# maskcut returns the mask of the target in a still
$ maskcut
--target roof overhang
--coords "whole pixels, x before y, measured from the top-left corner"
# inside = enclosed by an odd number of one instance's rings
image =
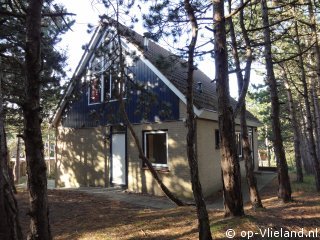
[[[217,111],[214,111],[206,109],[201,109],[200,111],[200,115],[198,116],[200,119],[204,119],[208,120],[217,121],[219,120],[218,113]],[[262,126],[262,123],[248,119],[246,121],[248,126],[253,127],[258,127]],[[238,125],[240,125],[240,119],[238,116],[235,120],[235,124]]]

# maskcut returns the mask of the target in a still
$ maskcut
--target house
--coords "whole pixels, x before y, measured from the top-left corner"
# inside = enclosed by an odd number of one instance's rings
[[[119,103],[115,95],[117,91],[117,84],[113,82],[113,78],[111,72],[116,42],[114,35],[113,27],[106,23],[101,23],[95,32],[75,72],[67,90],[57,109],[52,122],[56,130],[56,165],[57,171],[56,182],[57,186],[65,187],[96,186],[106,187],[120,185],[131,191],[142,192],[158,195],[162,195],[161,190],[146,167],[141,162],[135,142],[123,122],[119,108]],[[165,184],[170,190],[179,196],[187,198],[192,197],[189,169],[186,150],[186,138],[187,130],[185,125],[186,113],[186,73],[185,62],[181,59],[152,41],[121,25],[121,44],[130,58],[126,60],[128,74],[132,74],[132,79],[126,83],[125,90],[126,111],[145,153],[150,160]],[[195,70],[194,75],[195,82],[194,99],[194,110],[196,117],[197,130],[196,137],[200,179],[205,197],[222,188],[220,163],[219,137],[217,103],[215,84],[201,70]],[[257,143],[257,127],[260,122],[249,113],[247,119],[253,151],[255,170],[258,166]],[[236,125],[238,152],[241,160],[242,150],[240,139],[240,128]],[[244,175],[244,162],[240,161],[241,170]],[[232,104],[237,103],[232,99]]]

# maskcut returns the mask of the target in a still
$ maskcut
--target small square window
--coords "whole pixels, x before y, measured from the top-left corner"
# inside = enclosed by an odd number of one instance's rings
[[[168,165],[168,149],[167,132],[165,131],[151,131],[149,132],[144,132],[144,148],[146,156],[152,164],[156,167],[167,167]]]

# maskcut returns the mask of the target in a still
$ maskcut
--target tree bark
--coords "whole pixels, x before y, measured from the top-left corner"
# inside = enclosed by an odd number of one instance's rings
[[[21,137],[17,136],[17,143],[16,148],[17,146],[16,153],[16,159],[14,173],[15,171],[15,181],[18,185],[20,182],[20,144],[21,146],[20,142],[20,138]]]
[[[311,0],[309,0],[308,4],[308,8],[311,25],[311,28],[315,42],[314,53],[315,51],[316,61],[316,70],[318,82],[320,85],[320,48],[318,38],[317,25],[316,18],[314,12],[314,8],[313,4]],[[316,188],[319,193],[320,191],[320,165],[319,161],[316,156],[314,157],[311,151],[311,155],[313,159],[313,165],[315,174],[315,178]],[[310,136],[310,130],[307,124],[307,129]],[[313,148],[313,144],[311,147]],[[308,115],[307,118],[309,118]]]
[[[18,212],[18,208],[16,200],[13,191],[12,182],[9,176],[8,155],[4,124],[3,107],[2,87],[1,85],[2,81],[1,64],[1,58],[0,61],[0,214],[1,218],[0,225],[0,239],[5,240],[22,240],[22,233],[19,222]]]
[[[314,174],[314,170],[313,165],[311,158],[310,149],[310,145],[307,133],[306,121],[305,116],[306,115],[303,110],[302,104],[300,101],[300,108],[299,106],[301,118],[302,120],[301,124],[302,128],[301,129],[300,134],[302,141],[302,145],[301,152],[302,152],[306,153],[302,155],[302,158],[304,169],[305,170],[307,174]]]
[[[257,182],[254,173],[254,168],[253,163],[252,152],[248,135],[248,132],[246,120],[246,109],[245,98],[247,91],[250,79],[251,66],[252,60],[252,53],[251,44],[244,24],[243,11],[242,9],[240,12],[240,23],[243,37],[244,37],[246,48],[246,57],[245,76],[242,75],[238,51],[238,46],[232,18],[229,19],[229,23],[231,40],[232,49],[235,66],[238,85],[238,94],[244,98],[243,102],[239,102],[240,114],[240,123],[242,140],[243,150],[243,158],[245,162],[246,173],[246,177],[249,189],[249,193],[252,209],[263,208],[257,186]],[[231,0],[229,0],[229,11],[231,14]],[[239,3],[242,5],[243,4],[243,0]],[[236,118],[236,111],[235,116]]]
[[[227,49],[226,44],[226,34],[224,12],[224,0],[213,1],[213,18],[215,26],[214,29],[214,49],[216,77],[217,86],[218,102],[219,125],[219,129],[221,136],[221,146],[220,150],[221,154],[221,162],[223,186],[224,206],[225,216],[240,216],[244,215],[243,202],[241,188],[241,178],[239,160],[236,148],[234,123],[233,112],[230,102],[228,71]]]
[[[290,181],[288,173],[288,169],[283,143],[281,132],[279,99],[278,96],[277,82],[274,73],[272,58],[271,43],[271,35],[269,25],[268,13],[267,0],[261,0],[261,5],[262,17],[264,30],[265,46],[265,58],[267,74],[267,82],[270,89],[271,111],[271,116],[273,135],[273,142],[275,154],[277,162],[278,178],[279,184],[278,193],[278,197],[284,202],[291,201],[291,188]]]
[[[302,181],[303,183],[303,173],[302,168],[301,153],[300,149],[301,149],[300,139],[298,121],[297,123],[297,118],[296,107],[293,100],[292,93],[287,77],[284,70],[284,79],[285,87],[287,91],[287,95],[288,101],[291,124],[293,132],[294,144],[295,159],[296,171],[296,181],[301,183]]]
[[[26,63],[25,92],[25,98],[23,106],[25,147],[28,179],[28,187],[30,199],[30,210],[28,214],[31,218],[30,227],[30,234],[27,239],[38,240],[48,240],[52,239],[49,222],[49,214],[47,194],[47,183],[46,166],[44,158],[44,148],[42,139],[40,109],[40,92],[41,80],[40,76],[41,68],[41,15],[43,3],[43,0],[29,0],[26,19],[26,46],[25,59]]]
[[[301,76],[300,80],[303,86],[303,96],[305,105],[306,113],[306,124],[310,145],[310,154],[314,165],[315,171],[315,178],[317,191],[320,191],[320,167],[317,155],[316,145],[314,135],[314,125],[312,115],[311,113],[310,96],[308,89],[308,86],[306,78],[306,73],[304,65],[303,57],[302,56],[302,52],[299,34],[297,22],[295,22],[295,31],[298,51],[299,57],[298,56],[299,61],[299,65],[301,72]]]
[[[198,166],[198,161],[196,151],[196,120],[193,108],[194,107],[193,86],[194,80],[193,75],[195,67],[194,66],[194,56],[198,34],[198,24],[195,15],[195,11],[193,7],[188,0],[184,0],[184,7],[188,15],[189,21],[191,25],[192,33],[192,37],[190,43],[188,47],[188,61],[187,84],[187,94],[186,92],[187,103],[187,153],[190,170],[191,181],[192,185],[193,194],[195,201],[197,210],[198,222],[199,240],[211,240],[212,238],[210,228],[210,223],[205,201],[204,202],[204,198],[200,181]]]
[[[312,98],[314,107],[314,111],[315,129],[315,136],[317,152],[317,156],[320,156],[320,110],[319,99],[317,93],[317,85],[313,80],[312,82]]]

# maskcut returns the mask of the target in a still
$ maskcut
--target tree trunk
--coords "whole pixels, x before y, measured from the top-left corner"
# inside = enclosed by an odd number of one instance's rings
[[[120,78],[119,76],[120,92],[118,98],[121,112],[123,116],[124,121],[132,136],[137,147],[139,153],[139,157],[142,161],[149,169],[152,176],[158,184],[161,189],[166,196],[174,203],[178,206],[182,206],[187,205],[174,195],[165,185],[157,173],[152,164],[146,156],[142,148],[138,138],[134,130],[126,112],[125,105],[123,98],[123,88],[125,81],[125,69],[123,52],[121,42],[121,38],[119,34],[118,35],[119,29],[119,23],[117,18],[116,23],[110,22],[117,30],[117,38],[119,45],[119,63]],[[116,13],[117,17],[118,19],[118,13]],[[109,19],[108,19],[110,21],[114,21]]]
[[[16,152],[16,156],[15,169],[14,173],[15,171],[15,181],[18,185],[20,182],[20,144],[21,146],[20,142],[20,138],[21,137],[17,136],[17,143],[16,148],[17,146]]]
[[[195,15],[195,11],[193,7],[188,0],[184,0],[184,7],[188,15],[189,21],[191,25],[192,31],[192,36],[191,41],[188,47],[188,59],[187,88],[186,98],[187,98],[187,153],[190,170],[191,181],[193,193],[197,209],[198,222],[199,238],[201,240],[211,240],[212,238],[210,228],[209,216],[208,215],[200,181],[198,166],[198,161],[196,151],[196,121],[194,112],[193,107],[194,106],[193,101],[193,86],[194,80],[193,75],[195,67],[194,66],[194,56],[198,34],[198,24]]]
[[[267,75],[267,79],[268,85],[270,89],[271,111],[271,116],[273,135],[273,141],[275,154],[277,162],[278,178],[279,183],[278,196],[284,202],[291,201],[291,188],[290,181],[288,173],[288,169],[283,143],[281,132],[280,117],[280,109],[277,86],[277,82],[274,73],[272,58],[271,43],[271,35],[269,25],[268,13],[267,0],[261,0],[261,5],[263,24],[264,29],[265,49],[265,56]]]
[[[314,108],[315,124],[315,136],[317,152],[317,156],[320,156],[320,110],[319,99],[317,95],[317,87],[315,82],[313,80],[312,85],[312,96]]]
[[[300,134],[302,141],[302,148],[301,152],[302,152],[306,153],[302,155],[303,165],[305,170],[307,174],[314,174],[314,170],[313,165],[311,158],[310,149],[310,145],[308,137],[306,133],[307,133],[307,130],[305,116],[306,115],[303,110],[302,104],[300,102],[300,112],[302,121],[301,125],[302,127],[300,133]]]
[[[284,71],[285,76],[284,77],[285,87],[287,91],[288,102],[291,121],[292,131],[293,129],[294,147],[295,156],[296,174],[296,181],[301,183],[302,181],[303,183],[303,176],[302,165],[300,148],[301,148],[299,132],[299,127],[297,121],[296,107],[293,100],[292,93],[290,86],[288,82],[286,75]]]
[[[2,81],[1,64],[1,58],[0,61],[0,214],[1,218],[0,223],[0,240],[18,240],[22,239],[22,234],[19,222],[17,202],[13,193],[12,183],[9,176],[8,155],[4,124],[3,108],[2,89],[1,85]]]
[[[217,86],[218,102],[219,123],[219,127],[221,139],[221,162],[223,186],[224,204],[225,216],[240,216],[244,215],[241,187],[241,178],[239,160],[236,147],[234,123],[233,112],[230,103],[229,83],[228,74],[228,62],[227,58],[226,35],[224,11],[224,0],[213,1],[213,19],[215,24],[214,31],[214,41],[215,49],[214,47],[215,65]]]
[[[320,167],[319,162],[317,158],[317,153],[315,140],[314,135],[314,125],[312,116],[311,112],[310,95],[308,90],[308,86],[306,78],[306,73],[303,60],[302,52],[299,35],[298,26],[296,21],[295,26],[295,32],[297,40],[297,45],[299,57],[298,56],[299,61],[299,65],[301,72],[301,77],[300,79],[303,86],[303,96],[305,105],[306,113],[306,122],[307,132],[309,136],[310,148],[310,154],[314,165],[315,173],[315,179],[317,191],[320,191]]]
[[[309,0],[308,5],[309,15],[311,24],[311,28],[315,42],[314,53],[315,51],[316,61],[316,70],[318,82],[320,85],[320,48],[318,38],[317,25],[316,18],[314,12],[314,8],[313,4],[311,0]],[[316,155],[314,159],[314,157],[311,152],[311,154],[313,159],[313,165],[315,174],[315,178],[316,188],[319,193],[320,191],[320,165],[319,161]],[[308,131],[309,132],[311,127],[307,125]],[[311,147],[313,148],[313,144]],[[309,118],[308,115],[307,118]]]
[[[26,156],[28,180],[28,186],[30,198],[30,209],[29,214],[31,218],[30,227],[30,234],[27,239],[48,240],[52,238],[51,235],[49,221],[49,214],[47,194],[47,183],[46,166],[44,158],[44,150],[41,131],[40,102],[40,91],[41,81],[40,77],[41,67],[41,16],[43,0],[29,0],[26,19],[26,51],[25,56],[26,66],[25,89],[25,98],[23,106],[24,126],[24,135]]]
[[[253,163],[252,152],[248,135],[248,132],[246,120],[246,109],[245,98],[247,91],[250,79],[251,66],[252,60],[252,53],[251,44],[244,24],[243,11],[241,9],[240,16],[240,22],[243,38],[244,36],[247,51],[246,52],[246,59],[245,74],[243,77],[241,70],[240,62],[238,52],[238,45],[236,40],[236,36],[233,23],[232,18],[229,19],[230,34],[231,38],[231,42],[233,50],[233,54],[235,65],[238,84],[238,91],[239,97],[242,96],[244,100],[238,102],[240,111],[240,123],[242,140],[243,150],[243,158],[245,162],[246,173],[246,177],[248,185],[251,204],[253,209],[261,208],[263,207],[257,186],[257,182],[254,173],[254,168]],[[231,0],[229,0],[229,11],[231,14]],[[243,4],[242,0],[239,4]],[[236,110],[235,112],[235,118],[236,116]],[[236,108],[237,110],[238,104]]]

